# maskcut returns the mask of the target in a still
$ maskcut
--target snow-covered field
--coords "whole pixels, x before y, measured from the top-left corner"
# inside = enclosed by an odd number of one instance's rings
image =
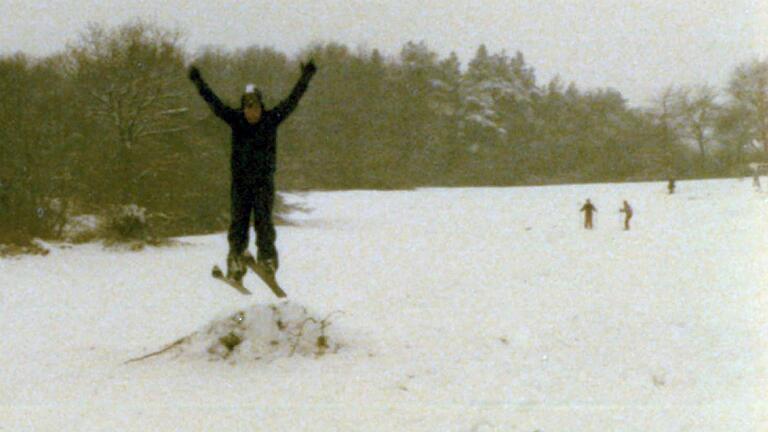
[[[277,228],[282,267],[278,275],[291,300],[281,304],[251,275],[245,281],[255,294],[247,298],[209,276],[212,263],[222,263],[227,248],[224,234],[185,238],[185,246],[147,249],[141,252],[107,251],[95,244],[63,248],[53,244],[50,256],[0,260],[0,431],[257,431],[767,431],[768,422],[768,195],[753,191],[751,180],[679,181],[676,195],[666,195],[666,184],[652,183],[473,189],[430,189],[394,192],[330,192],[288,196],[313,211],[296,215],[297,225]],[[310,344],[297,350],[287,346],[296,330],[265,348],[279,334],[266,314],[276,311],[327,320],[331,348],[318,356]],[[213,331],[242,309],[248,318],[237,322],[248,340],[227,357],[206,351],[219,340]],[[583,230],[579,207],[588,196],[598,208],[595,231]],[[618,210],[624,198],[636,209],[631,231],[622,231]],[[159,355],[125,364],[190,334],[194,340]]]

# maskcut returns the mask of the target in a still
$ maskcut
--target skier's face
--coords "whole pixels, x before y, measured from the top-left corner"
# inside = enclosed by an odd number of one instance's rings
[[[246,119],[248,123],[253,124],[257,123],[260,119],[262,114],[262,110],[260,105],[252,105],[244,107],[244,114]]]

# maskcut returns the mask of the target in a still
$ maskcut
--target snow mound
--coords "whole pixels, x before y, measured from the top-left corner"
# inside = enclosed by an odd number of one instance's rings
[[[311,316],[305,307],[288,301],[275,304],[258,304],[213,321],[203,328],[168,345],[158,351],[128,361],[139,361],[159,355],[168,355],[174,358],[205,359],[212,361],[226,360],[235,362],[256,361],[266,361],[297,355],[308,357],[319,357],[329,353],[336,353],[342,347],[328,332],[335,312],[323,317]]]

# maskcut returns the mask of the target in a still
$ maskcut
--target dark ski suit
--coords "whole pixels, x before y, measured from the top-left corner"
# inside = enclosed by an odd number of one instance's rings
[[[618,211],[625,214],[624,227],[625,231],[630,229],[630,219],[632,218],[633,214],[633,210],[632,208],[627,201],[623,201],[623,207]]]
[[[227,123],[231,129],[231,223],[228,234],[230,253],[240,257],[247,248],[251,212],[254,217],[258,260],[278,259],[275,246],[276,234],[272,218],[275,188],[274,177],[276,166],[276,146],[277,128],[291,113],[296,107],[316,69],[312,61],[308,65],[302,65],[302,75],[287,98],[270,110],[265,110],[260,99],[260,93],[256,93],[262,108],[261,118],[254,124],[249,124],[245,117],[242,103],[250,94],[244,94],[240,109],[234,109],[224,104],[213,92],[205,82],[196,67],[190,68],[189,76],[215,115]]]
[[[596,207],[591,203],[589,199],[583,206],[580,211],[585,212],[585,220],[584,227],[587,229],[593,229],[593,212],[597,211]]]

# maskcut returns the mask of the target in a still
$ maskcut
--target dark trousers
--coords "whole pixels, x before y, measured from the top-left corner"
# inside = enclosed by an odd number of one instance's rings
[[[587,229],[592,229],[593,227],[593,218],[592,213],[588,212],[586,212],[585,216],[585,220],[584,227]]]
[[[271,180],[254,184],[232,184],[231,193],[231,223],[228,235],[230,253],[240,255],[247,249],[249,237],[250,214],[253,214],[256,236],[257,260],[272,259],[277,259],[277,252],[275,247],[276,233],[272,218],[272,213],[274,201],[274,184]]]

